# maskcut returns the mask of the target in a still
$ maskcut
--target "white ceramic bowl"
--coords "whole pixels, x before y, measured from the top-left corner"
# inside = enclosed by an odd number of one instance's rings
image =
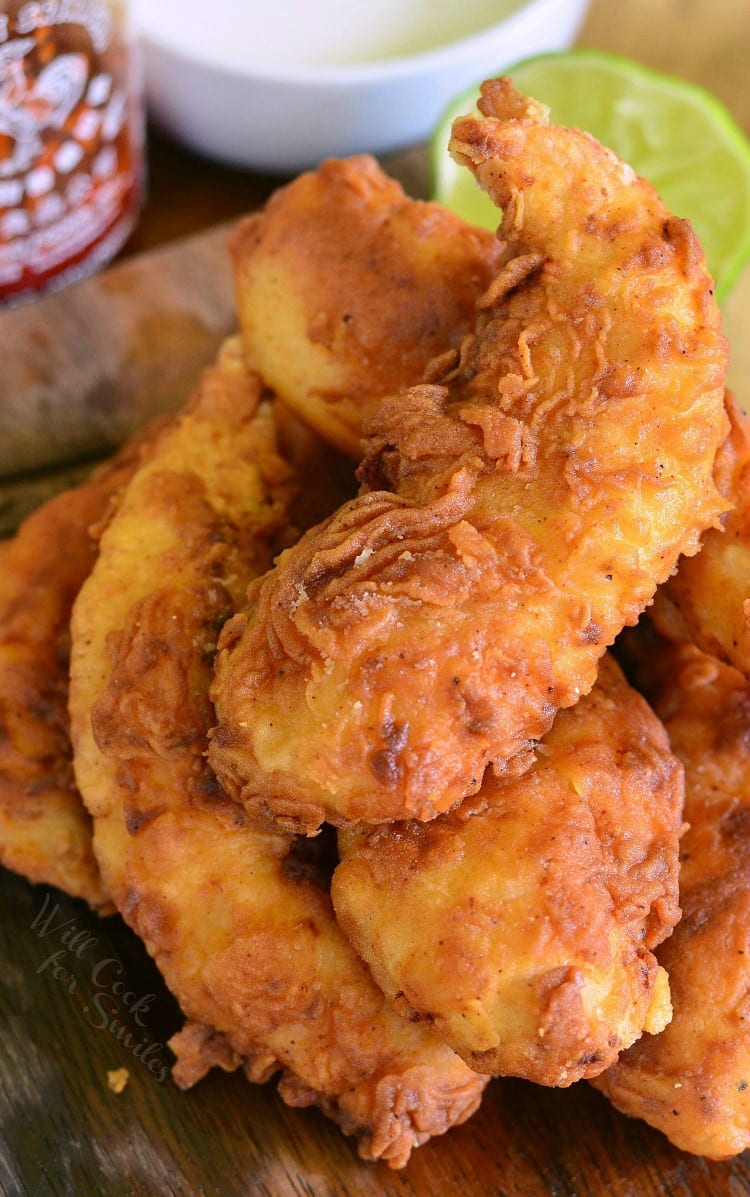
[[[192,148],[224,162],[274,172],[291,172],[317,164],[323,158],[367,151],[379,154],[422,142],[430,135],[442,110],[458,92],[530,55],[567,47],[575,38],[589,0],[272,0],[130,0],[131,14],[144,46],[147,94],[150,110],[157,123]]]

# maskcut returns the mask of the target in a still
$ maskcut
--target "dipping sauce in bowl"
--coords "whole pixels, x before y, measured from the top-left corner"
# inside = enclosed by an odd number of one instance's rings
[[[218,6],[224,16],[217,20],[217,7],[209,3],[190,17],[191,5],[179,0],[161,0],[148,15],[147,28],[151,37],[182,51],[240,73],[252,66],[271,69],[293,66],[339,67],[381,62],[430,51],[484,31],[524,6],[524,0],[471,0],[464,4],[449,0],[382,0],[375,3],[353,1],[343,5],[339,0],[286,0],[280,5],[261,5],[234,0]]]
[[[386,152],[427,139],[441,110],[458,91],[528,55],[568,47],[579,28],[589,0],[383,0],[375,4],[370,0],[286,0],[282,5],[252,0],[132,0],[133,13],[144,42],[149,103],[157,123],[192,147],[229,163],[272,171],[291,172],[317,164],[322,158],[361,152]]]

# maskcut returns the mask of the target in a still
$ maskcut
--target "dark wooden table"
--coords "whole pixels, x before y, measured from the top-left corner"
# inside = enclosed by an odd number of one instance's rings
[[[429,1197],[455,1193],[467,1197],[716,1197],[750,1195],[750,1152],[728,1163],[713,1163],[681,1153],[650,1127],[618,1116],[602,1097],[585,1084],[554,1092],[515,1081],[492,1081],[480,1112],[468,1124],[419,1150],[403,1173],[359,1162],[353,1146],[318,1112],[286,1110],[271,1085],[255,1088],[238,1076],[215,1073],[189,1093],[180,1093],[169,1079],[167,1039],[180,1025],[180,1015],[144,950],[118,918],[99,920],[82,904],[0,872],[0,1193],[5,1197],[151,1197],[162,1195],[365,1197]],[[750,11],[747,0],[594,0],[581,42],[622,51],[714,87],[750,132]],[[257,207],[282,179],[222,167],[194,156],[151,131],[149,199],[125,255],[134,256],[229,220]],[[745,278],[727,308],[727,320],[743,382],[750,372],[745,366],[750,282]],[[418,148],[389,163],[415,196],[426,193],[426,154]],[[119,978],[141,1002],[140,1026],[114,988]],[[107,1085],[107,1071],[125,1067],[130,1075],[127,1087],[118,1096]],[[85,933],[74,950],[62,937],[72,926]]]

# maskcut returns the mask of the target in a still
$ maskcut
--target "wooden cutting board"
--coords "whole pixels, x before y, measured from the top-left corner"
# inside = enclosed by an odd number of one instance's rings
[[[492,1081],[480,1110],[469,1122],[419,1149],[402,1172],[360,1161],[350,1140],[316,1110],[288,1110],[277,1097],[273,1084],[257,1088],[240,1076],[215,1072],[188,1093],[177,1091],[168,1076],[170,1053],[163,1045],[180,1024],[180,1017],[145,950],[118,918],[99,920],[81,904],[3,872],[0,876],[0,957],[2,961],[0,1081],[0,1192],[6,1197],[161,1197],[165,1195],[235,1197],[602,1197],[737,1197],[750,1192],[750,1152],[730,1163],[713,1163],[676,1151],[656,1130],[616,1114],[603,1097],[583,1082],[567,1090],[548,1090],[518,1081]],[[125,1067],[130,1077],[119,1096],[108,1088],[107,1072]],[[78,931],[77,950],[66,946],[63,934]],[[137,1017],[128,1011],[141,998]]]
[[[229,221],[134,256],[75,286],[32,303],[0,311],[0,538],[10,535],[27,514],[67,485],[74,485],[89,472],[93,461],[110,453],[153,416],[176,410],[187,399],[203,368],[212,360],[222,339],[236,327],[229,245],[237,221]],[[426,153],[422,148],[388,156],[382,163],[414,197],[425,197],[428,189]],[[253,191],[259,203],[271,191],[272,180],[258,179]]]
[[[1,368],[0,373],[0,476],[13,475],[111,451],[154,414],[175,409],[186,397],[200,369],[212,358],[220,341],[235,325],[228,243],[232,226],[225,225],[124,261],[74,287],[0,313]]]

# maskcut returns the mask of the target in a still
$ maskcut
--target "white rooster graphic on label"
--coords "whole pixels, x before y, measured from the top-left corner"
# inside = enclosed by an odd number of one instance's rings
[[[62,54],[46,65],[35,79],[30,81],[23,68],[23,59],[35,44],[33,38],[20,38],[0,47],[0,136],[8,139],[12,147],[10,155],[0,159],[0,178],[7,178],[28,172],[43,149],[41,130],[45,128],[61,129],[65,121],[84,95],[89,77],[89,65],[86,55],[79,53]]]

